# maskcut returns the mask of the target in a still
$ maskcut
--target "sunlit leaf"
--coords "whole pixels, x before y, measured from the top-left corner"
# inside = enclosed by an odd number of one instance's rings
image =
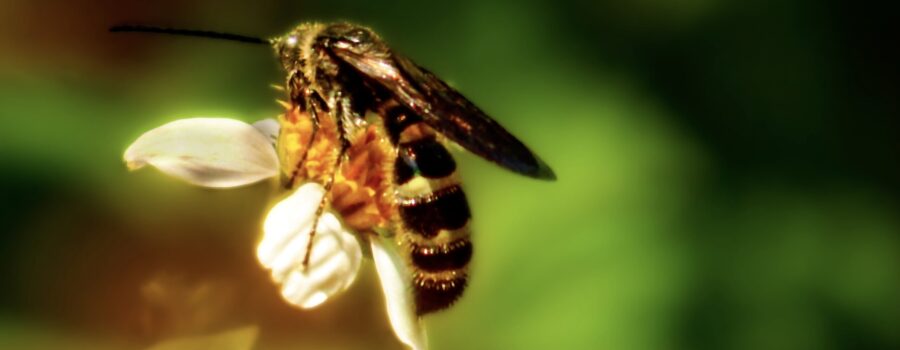
[[[250,350],[253,346],[258,336],[258,326],[246,326],[210,335],[183,337],[165,340],[150,347],[146,350],[195,350],[206,349],[229,350]]]

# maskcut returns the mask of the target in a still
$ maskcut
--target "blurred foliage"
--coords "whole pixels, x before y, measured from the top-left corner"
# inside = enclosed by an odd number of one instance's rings
[[[271,203],[272,183],[227,192],[196,189],[151,171],[127,173],[120,157],[126,146],[142,132],[169,120],[200,115],[226,116],[251,121],[280,113],[269,84],[283,79],[271,52],[256,47],[197,39],[105,33],[110,24],[143,23],[276,36],[302,21],[345,19],[371,26],[397,49],[452,83],[540,154],[555,170],[560,180],[550,184],[516,176],[466,153],[458,156],[473,211],[476,254],[468,293],[454,308],[426,319],[433,349],[884,349],[900,347],[900,250],[898,138],[898,50],[887,34],[897,9],[807,0],[747,2],[704,0],[454,2],[264,1],[6,1],[0,15],[0,181],[0,278],[0,348],[142,348],[171,339],[230,339],[228,331],[252,324],[258,329],[257,349],[297,348],[344,349],[400,348],[385,319],[380,292],[371,265],[350,291],[315,310],[301,311],[284,304],[253,256],[262,215]]]

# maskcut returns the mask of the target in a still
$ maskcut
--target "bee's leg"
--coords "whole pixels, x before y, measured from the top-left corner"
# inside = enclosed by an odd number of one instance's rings
[[[317,228],[318,222],[328,203],[327,202],[330,192],[334,184],[335,177],[341,167],[342,163],[350,144],[343,129],[343,118],[339,117],[336,119],[340,137],[340,149],[334,166],[325,184],[323,185],[325,194],[320,202],[315,215],[310,233],[305,255],[302,263],[303,271],[307,271],[311,255],[311,251]],[[337,108],[338,113],[345,113],[346,109]]]
[[[319,118],[315,108],[309,108],[312,121],[312,128],[309,140],[307,144],[304,152],[297,163],[291,175],[284,183],[285,189],[292,189],[299,175],[303,165],[305,162],[319,130]]]
[[[325,184],[323,185],[325,194],[321,200],[315,214],[312,227],[310,233],[304,258],[302,263],[303,271],[307,270],[309,263],[313,241],[315,237],[318,222],[327,205],[330,192],[334,184],[335,177],[341,166],[343,159],[346,154],[347,147],[341,147],[340,151],[332,171]]]
[[[316,136],[319,128],[318,121],[316,118],[313,118],[313,122],[310,140],[308,142],[305,150],[303,154],[294,169],[291,175],[284,183],[285,188],[289,189],[293,188],[299,175],[303,165],[306,161],[309,150],[312,146]]]

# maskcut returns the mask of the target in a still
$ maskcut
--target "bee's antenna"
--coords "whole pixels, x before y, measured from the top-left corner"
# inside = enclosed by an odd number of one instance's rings
[[[115,33],[125,32],[140,33],[155,33],[186,36],[200,37],[233,41],[255,44],[273,44],[270,40],[235,34],[217,32],[201,30],[181,29],[139,25],[118,25],[110,28],[109,31]]]

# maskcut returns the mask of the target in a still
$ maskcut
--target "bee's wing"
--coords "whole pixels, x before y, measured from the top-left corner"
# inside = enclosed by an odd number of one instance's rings
[[[264,223],[264,236],[257,248],[257,257],[263,266],[271,270],[272,278],[282,285],[281,294],[286,301],[302,308],[313,308],[350,286],[357,276],[362,257],[361,247],[355,236],[342,227],[340,222],[334,214],[326,212],[319,218],[312,244],[308,268],[303,269],[303,260],[309,243],[310,233],[318,206],[326,191],[320,184],[310,182],[301,186],[292,194],[275,205],[268,213]]]
[[[427,124],[471,152],[518,173],[536,178],[555,180],[555,175],[549,166],[528,149],[525,145],[458,92],[427,70],[420,67],[408,59],[385,49],[379,54],[362,55],[338,48],[333,48],[335,55],[353,67],[370,80],[374,80],[391,92],[395,98],[411,110],[421,116]]]

